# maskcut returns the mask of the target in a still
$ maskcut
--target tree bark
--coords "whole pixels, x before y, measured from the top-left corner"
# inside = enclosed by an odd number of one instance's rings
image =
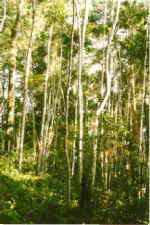
[[[0,25],[0,33],[3,31],[5,23],[7,16],[7,0],[3,0],[3,8],[4,6],[3,11],[3,17],[2,21]]]
[[[65,149],[67,161],[68,171],[68,182],[67,180],[68,184],[68,203],[70,203],[71,197],[71,161],[69,151],[68,140],[69,142],[69,128],[68,124],[69,125],[68,121],[69,115],[69,100],[70,94],[71,82],[72,66],[72,59],[73,51],[74,29],[74,0],[73,2],[73,24],[72,28],[71,45],[70,53],[69,66],[69,72],[68,77],[67,92],[66,109],[66,128],[65,145]]]
[[[47,70],[45,79],[45,83],[44,98],[44,104],[43,108],[42,123],[41,132],[40,143],[40,147],[38,159],[38,164],[37,169],[39,174],[40,173],[42,168],[42,158],[44,157],[43,155],[45,150],[45,146],[46,147],[44,143],[45,143],[45,140],[46,136],[45,138],[46,121],[47,106],[48,96],[48,84],[50,72],[50,62],[51,46],[53,32],[53,28],[54,26],[52,23],[49,30],[49,37],[47,51]]]
[[[94,138],[93,151],[94,153],[92,171],[92,184],[93,186],[95,182],[96,170],[97,152],[97,145],[98,123],[98,119],[100,115],[104,109],[105,106],[109,98],[111,91],[112,74],[111,73],[108,64],[109,64],[110,50],[111,50],[110,48],[115,32],[117,23],[118,23],[120,8],[120,0],[118,0],[118,4],[117,9],[115,21],[113,25],[112,31],[110,36],[107,49],[106,62],[106,67],[107,85],[107,91],[103,101],[99,107],[96,111],[96,116],[95,114],[93,123],[94,127],[94,134],[93,132]]]
[[[27,101],[28,89],[28,81],[30,72],[31,64],[31,56],[32,52],[33,36],[34,32],[35,16],[35,0],[33,0],[32,3],[32,7],[33,12],[32,17],[32,24],[30,37],[29,42],[28,50],[27,55],[26,66],[25,75],[25,79],[23,100],[23,104],[22,121],[21,134],[20,139],[19,156],[19,170],[21,173],[22,169],[23,153],[24,138],[25,128],[26,112]]]
[[[73,151],[73,155],[72,170],[72,178],[74,176],[75,170],[75,165],[77,156],[76,155],[76,145],[77,131],[78,117],[78,103],[76,99],[75,106],[75,118],[74,133],[74,138]]]
[[[85,2],[85,4],[84,19],[82,24],[81,19],[79,2],[76,0],[75,1],[75,3],[77,11],[78,26],[79,32],[79,46],[78,65],[78,86],[79,108],[79,125],[80,129],[79,138],[79,178],[80,184],[82,179],[83,173],[83,118],[84,114],[83,107],[83,99],[82,80],[82,71],[84,55],[84,50],[85,34],[88,21],[89,3],[89,1],[87,0]],[[83,24],[83,29],[82,27]]]
[[[146,79],[147,73],[146,69],[147,57],[147,52],[145,53],[144,68],[144,75],[143,79],[142,96],[142,102],[141,111],[140,128],[140,135],[139,152],[139,163],[140,161],[139,168],[139,180],[140,178],[139,187],[139,197],[142,197],[142,184],[141,179],[143,175],[142,172],[142,161],[144,161],[144,135],[143,131],[144,125],[143,127],[144,121],[144,111],[145,95]]]
[[[15,104],[15,95],[14,90],[15,92],[15,86],[14,79],[16,71],[16,65],[17,49],[16,44],[17,46],[17,41],[19,30],[19,23],[20,25],[19,19],[20,21],[21,7],[22,1],[20,0],[17,2],[16,3],[16,9],[17,11],[15,20],[13,26],[11,30],[10,43],[10,56],[11,60],[9,72],[8,91],[8,108],[7,125],[7,129],[6,133],[7,133],[6,147],[8,151],[9,152],[12,147],[13,149],[14,139],[14,122]]]

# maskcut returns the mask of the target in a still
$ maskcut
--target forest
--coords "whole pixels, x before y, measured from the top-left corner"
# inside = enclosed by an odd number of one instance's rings
[[[147,0],[0,0],[0,7],[0,223],[15,224],[135,224],[148,224],[149,212],[149,150],[149,88],[150,84],[149,71],[149,48],[150,20]]]

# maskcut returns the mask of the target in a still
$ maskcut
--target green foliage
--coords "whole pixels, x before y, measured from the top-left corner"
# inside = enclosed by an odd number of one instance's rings
[[[45,46],[39,46],[36,50],[32,52],[32,58],[33,62],[32,66],[33,68],[32,70],[35,75],[39,74],[43,74],[46,70],[46,61],[45,63],[44,59],[46,56],[47,55],[46,48]]]
[[[96,10],[91,11],[89,17],[89,22],[92,23],[97,23],[97,21],[99,21],[102,17],[102,12],[103,14],[102,10],[98,9],[94,9]]]
[[[69,112],[68,123],[69,135],[66,143],[66,120],[67,94],[69,81],[68,76],[71,63],[70,59],[71,51],[72,23],[68,22],[72,16],[70,9],[72,1],[60,0],[38,0],[35,12],[35,25],[33,35],[31,62],[28,84],[26,114],[26,125],[24,141],[22,173],[18,172],[18,164],[19,152],[17,146],[21,128],[24,90],[24,81],[27,62],[27,52],[31,30],[32,18],[32,1],[28,0],[24,2],[22,15],[19,21],[18,31],[14,47],[16,11],[15,1],[11,0],[7,2],[7,17],[4,28],[0,37],[1,66],[0,71],[0,107],[4,99],[5,110],[0,115],[0,222],[17,224],[50,223],[67,224],[71,223],[120,224],[148,223],[148,127],[148,106],[146,102],[148,93],[148,56],[145,69],[144,58],[148,52],[147,39],[147,21],[148,11],[143,3],[125,1],[121,3],[121,10],[113,39],[110,47],[108,43],[114,22],[112,18],[112,1],[108,1],[106,24],[103,25],[105,1],[96,0],[92,9],[90,9],[85,38],[85,50],[83,55],[82,70],[83,108],[84,113],[83,124],[83,177],[82,184],[79,183],[79,165],[80,125],[79,108],[77,108],[77,126],[75,132],[75,113],[79,95],[78,89],[79,57],[79,33],[76,17],[73,43],[72,62],[69,99]],[[47,158],[45,159],[46,171],[36,176],[37,172],[37,164],[41,143],[41,129],[44,97],[45,75],[47,68],[47,47],[49,36],[49,29],[52,23],[54,25],[52,41],[50,52],[50,70],[48,83],[47,104],[45,123],[45,130],[50,130],[51,123],[54,134],[52,142],[48,138]],[[8,91],[12,84],[8,86],[11,76],[14,72],[18,75],[15,78],[15,110],[14,134],[10,139],[15,139],[8,154],[6,147],[7,139],[7,125],[9,109],[7,105],[9,101]],[[68,169],[65,148],[67,142],[71,167],[73,162],[73,151],[75,151],[75,173],[71,180],[71,200],[68,205],[67,198]],[[99,117],[98,134],[95,134],[95,118],[96,112],[105,99],[108,88],[107,80],[109,69],[113,76],[111,91],[103,111]],[[143,79],[147,69],[144,103],[142,157],[139,155],[141,113],[143,98]],[[96,175],[95,184],[92,187],[92,174],[95,146],[97,147]],[[35,137],[36,145],[33,141],[33,125],[35,125]],[[116,14],[116,1],[114,1],[114,19]],[[124,35],[118,34],[121,28]],[[54,121],[53,116],[48,120],[48,115],[54,115]],[[133,105],[136,101],[136,111]],[[47,140],[44,131],[44,141]],[[32,118],[35,117],[35,124]],[[32,149],[34,144],[36,149]]]

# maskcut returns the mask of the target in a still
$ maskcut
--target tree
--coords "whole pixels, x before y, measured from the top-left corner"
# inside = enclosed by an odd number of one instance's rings
[[[23,98],[24,98],[23,104],[22,121],[21,133],[20,140],[19,157],[19,167],[20,173],[22,170],[23,152],[24,138],[25,127],[26,111],[27,102],[28,90],[28,81],[30,72],[31,64],[31,56],[32,52],[33,38],[34,31],[35,15],[36,2],[37,1],[33,0],[32,5],[32,24],[30,36],[29,40],[29,44],[27,52],[26,66],[25,71],[24,92]]]

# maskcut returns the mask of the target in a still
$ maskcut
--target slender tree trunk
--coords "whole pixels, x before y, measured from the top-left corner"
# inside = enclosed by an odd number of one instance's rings
[[[139,151],[139,162],[140,160],[139,169],[139,180],[140,178],[139,187],[139,197],[142,197],[142,184],[141,180],[142,176],[142,164],[141,166],[142,160],[144,163],[144,150],[143,152],[144,144],[144,139],[143,141],[144,135],[143,131],[144,115],[144,109],[145,95],[146,79],[147,74],[146,70],[147,54],[148,53],[145,53],[144,68],[144,77],[143,82],[142,93],[143,91],[142,96],[142,100],[141,113],[140,128],[140,136]]]
[[[4,127],[4,121],[3,120],[5,119],[3,119],[5,111],[5,107],[6,103],[5,104],[4,89],[4,80],[2,80],[2,101],[0,107],[0,116],[1,126],[0,130],[1,136],[1,149],[3,153],[5,150],[5,145],[4,130],[5,130]]]
[[[7,143],[7,148],[8,152],[10,151],[12,146],[13,146],[14,140],[14,121],[15,101],[15,97],[14,90],[15,92],[14,88],[15,90],[14,84],[15,86],[14,82],[14,78],[16,70],[16,62],[13,63],[15,63],[13,71],[10,71],[9,77],[9,81],[8,96],[8,116],[7,133],[7,138],[8,136]],[[16,57],[15,58],[16,60]]]
[[[19,26],[20,12],[20,5],[21,1],[19,0],[20,1],[16,2],[16,11],[17,9],[16,17],[14,23],[14,24],[11,30],[10,45],[10,56],[11,60],[9,72],[8,91],[8,108],[7,125],[7,129],[6,133],[7,133],[6,147],[9,152],[12,147],[13,147],[14,137],[14,124],[15,98],[15,94],[14,92],[15,88],[14,79],[16,71],[16,66],[17,48],[16,46],[17,42],[17,37],[19,30],[18,31]],[[2,30],[3,28],[3,27],[4,23],[2,26]],[[4,20],[3,23],[5,22]],[[4,3],[6,4],[6,2]],[[4,6],[6,7],[6,5]],[[6,12],[6,9],[5,10]]]
[[[79,54],[78,61],[79,59],[78,66],[78,87],[79,93],[78,91],[79,101],[79,125],[80,129],[79,138],[79,172],[79,178],[80,184],[82,179],[83,173],[83,117],[84,113],[83,108],[83,99],[82,80],[82,67],[84,56],[84,50],[85,34],[88,21],[89,3],[89,1],[87,0],[85,2],[85,8],[84,19],[82,25],[81,24],[80,7],[79,2],[76,0],[75,1],[75,6],[76,4],[78,22],[79,34]],[[83,29],[82,27],[83,24]]]
[[[69,99],[70,95],[71,81],[72,67],[72,63],[73,47],[74,31],[74,1],[73,4],[73,25],[72,29],[71,46],[70,53],[69,66],[68,83],[67,93],[66,108],[66,128],[65,145],[65,149],[67,161],[68,171],[68,201],[70,204],[71,196],[71,162],[69,152],[69,148],[68,144],[69,138],[69,128],[68,124],[69,112]]]
[[[47,100],[46,113],[47,111],[46,118],[44,128],[44,132],[43,145],[41,161],[41,172],[46,172],[47,168],[47,161],[49,154],[49,152],[48,152],[54,136],[54,123],[56,115],[56,113],[59,108],[60,104],[59,93],[61,89],[61,77],[62,59],[62,46],[61,49],[60,63],[56,63],[58,61],[56,56],[55,63],[55,68],[56,71],[60,71],[60,76],[58,84],[58,86],[56,86],[56,84],[55,82],[54,89],[51,91],[56,92],[52,102],[52,93],[50,90],[49,97],[47,94]],[[51,108],[51,110],[47,110],[50,108]],[[55,90],[56,88],[58,89],[56,90]],[[57,64],[57,67],[56,65]]]
[[[16,60],[17,54],[17,41],[18,35],[20,31],[20,18],[22,14],[22,4],[23,0],[20,0],[16,2],[16,11],[17,9],[16,18],[14,24],[11,30],[10,46],[10,56],[11,60],[9,73],[8,92],[8,116],[7,121],[8,119],[7,128],[7,136],[6,147],[10,152],[10,149],[14,147],[14,136],[15,138],[14,131],[14,123],[15,105],[15,83],[14,81],[16,72],[16,68],[17,58]],[[4,10],[6,11],[6,9]],[[4,13],[6,14],[6,12]],[[5,6],[6,8],[6,5]]]
[[[94,145],[93,143],[94,150],[93,148],[94,152],[93,162],[92,171],[92,185],[94,185],[95,181],[96,172],[96,168],[97,152],[97,134],[98,124],[98,119],[100,115],[104,109],[105,106],[109,98],[111,91],[112,74],[110,73],[113,71],[110,71],[109,65],[110,49],[111,51],[110,47],[115,33],[117,23],[118,23],[119,18],[120,6],[120,0],[118,0],[118,4],[117,8],[116,17],[113,25],[112,32],[110,36],[108,45],[107,49],[106,62],[106,66],[107,84],[107,92],[102,103],[99,108],[98,108],[96,112],[96,116],[94,118],[94,128],[97,128],[97,129],[94,129]],[[106,5],[105,8],[107,8]]]
[[[75,170],[76,156],[77,158],[76,153],[76,145],[77,131],[78,116],[78,103],[76,99],[75,106],[75,123],[74,128],[75,126],[74,131],[74,138],[73,151],[73,155],[72,170],[72,178],[74,176]]]
[[[7,0],[3,0],[3,17],[2,21],[0,25],[0,33],[3,31],[5,23],[7,16]]]
[[[132,76],[131,81],[132,91],[133,105],[134,113],[136,110],[136,103],[135,90],[135,79],[134,66],[131,66],[131,74]]]
[[[45,79],[45,83],[44,98],[44,104],[43,108],[42,123],[41,131],[40,144],[40,149],[38,158],[38,162],[37,169],[38,173],[40,173],[42,168],[42,158],[44,157],[43,155],[45,150],[45,146],[46,147],[44,143],[45,143],[45,137],[46,139],[45,134],[46,118],[47,108],[48,92],[48,84],[50,72],[50,58],[51,50],[51,46],[53,31],[53,25],[54,27],[53,23],[50,27],[49,32],[49,37],[47,51],[47,70]]]
[[[93,157],[94,155],[93,159],[92,174],[92,184],[93,186],[95,182],[96,170],[97,153],[97,140],[98,130],[98,126],[99,116],[103,110],[106,104],[110,94],[111,88],[111,76],[108,71],[108,56],[107,59],[107,92],[103,101],[100,107],[100,108],[97,109],[96,114],[94,118],[93,125],[94,128],[93,133],[94,137],[93,150]]]
[[[149,119],[150,117],[150,73],[149,75]],[[149,135],[148,140],[149,138],[148,142],[149,146],[149,153],[150,151],[150,118],[149,121]],[[150,153],[148,156],[149,168],[150,166]],[[150,186],[150,178],[149,180],[149,185],[147,185],[147,193]],[[149,214],[149,222],[150,220],[150,212]],[[150,21],[149,23],[149,28],[150,30]],[[149,57],[150,59],[150,51],[149,53]],[[149,35],[150,35],[150,31],[149,30]],[[150,60],[149,59],[149,64],[150,64]],[[149,11],[150,13],[150,10]],[[150,50],[150,47],[149,48]]]
[[[74,1],[76,2],[77,14],[78,20],[79,38],[79,44],[78,67],[78,87],[79,107],[79,127],[80,131],[79,136],[79,179],[80,183],[81,183],[83,172],[83,98],[82,83],[81,79],[82,67],[82,44],[81,21],[79,10],[79,6],[77,2],[78,1]]]
[[[33,0],[32,3],[33,11],[32,20],[31,35],[30,33],[29,45],[27,55],[26,67],[25,74],[24,94],[23,99],[24,99],[23,104],[22,120],[22,124],[20,140],[19,155],[19,170],[21,173],[22,169],[23,153],[24,138],[25,128],[26,111],[27,103],[28,87],[28,81],[30,72],[31,62],[32,47],[33,41],[34,26],[35,20],[35,0]]]
[[[37,146],[36,148],[37,143],[36,138],[37,134],[36,136],[36,124],[35,113],[34,106],[33,104],[32,113],[33,127],[33,141],[34,155],[34,160],[36,159],[36,155],[37,151],[36,153]]]
[[[94,137],[95,141],[94,139],[93,152],[93,159],[92,174],[92,184],[93,186],[95,182],[96,172],[97,158],[97,149],[98,139],[97,141],[98,137],[98,127],[99,121],[97,117],[96,116],[94,121],[93,128],[94,128],[93,133]]]
[[[114,0],[112,0],[112,4],[111,17],[111,21],[115,20],[114,19],[114,6],[115,8]]]

